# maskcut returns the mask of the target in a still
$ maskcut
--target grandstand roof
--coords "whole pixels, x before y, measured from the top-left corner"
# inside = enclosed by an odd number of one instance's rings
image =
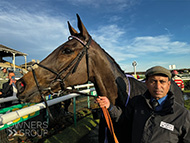
[[[1,44],[0,45],[0,57],[12,57],[14,52],[15,56],[27,56],[27,54],[23,53],[13,49],[7,47]]]

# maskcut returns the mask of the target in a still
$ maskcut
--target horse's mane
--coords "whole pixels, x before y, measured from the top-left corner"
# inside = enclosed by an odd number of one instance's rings
[[[109,55],[103,48],[102,49],[98,43],[99,46],[102,50],[113,62],[122,73],[125,74],[125,73],[121,68],[117,62],[116,62],[114,58]]]

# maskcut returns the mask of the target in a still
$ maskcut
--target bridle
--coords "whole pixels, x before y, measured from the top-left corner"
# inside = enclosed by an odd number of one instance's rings
[[[74,39],[75,39],[80,42],[83,46],[83,48],[78,54],[75,58],[68,66],[61,70],[62,71],[57,72],[39,63],[34,63],[32,66],[36,65],[42,68],[47,70],[56,75],[56,78],[51,82],[49,87],[45,88],[40,88],[39,82],[38,82],[34,68],[32,68],[32,71],[34,79],[35,82],[38,90],[40,94],[40,95],[44,102],[49,115],[52,120],[53,120],[53,116],[52,116],[48,106],[47,103],[46,99],[43,93],[41,92],[46,91],[50,91],[48,92],[52,93],[51,88],[51,84],[52,84],[57,81],[61,84],[60,85],[62,91],[66,90],[64,83],[64,82],[68,77],[69,75],[74,73],[76,70],[78,66],[84,55],[86,55],[86,59],[87,73],[88,80],[86,81],[89,81],[89,61],[88,50],[92,40],[91,35],[86,45],[82,40],[75,36],[72,35],[68,37],[69,40]],[[66,72],[67,72],[65,76],[62,79],[61,76]]]

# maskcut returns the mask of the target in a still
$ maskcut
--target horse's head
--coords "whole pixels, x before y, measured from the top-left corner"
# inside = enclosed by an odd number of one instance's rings
[[[26,102],[37,102],[41,101],[40,93],[45,95],[49,94],[49,90],[56,92],[62,88],[62,89],[68,86],[74,86],[72,85],[82,84],[88,81],[89,76],[88,61],[88,49],[91,42],[91,37],[88,33],[81,20],[77,14],[78,22],[78,27],[81,33],[79,33],[71,26],[69,22],[68,23],[69,28],[71,36],[69,38],[65,43],[61,45],[56,49],[41,62],[35,65],[38,68],[34,68],[26,74],[20,79],[18,80],[16,84],[18,92],[18,98]],[[78,78],[79,76],[80,74],[80,78]]]

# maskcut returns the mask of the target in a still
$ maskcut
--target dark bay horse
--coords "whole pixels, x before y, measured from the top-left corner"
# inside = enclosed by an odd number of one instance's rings
[[[130,77],[126,77],[125,73],[110,55],[104,50],[92,39],[82,22],[79,16],[77,14],[79,33],[68,23],[69,29],[71,35],[68,40],[57,48],[48,56],[42,61],[38,64],[38,68],[34,69],[26,74],[16,83],[18,91],[18,98],[26,102],[40,102],[42,99],[41,94],[48,95],[50,91],[52,92],[56,92],[61,89],[64,90],[66,87],[81,84],[87,83],[87,81],[91,81],[94,85],[98,95],[106,96],[110,99],[111,103],[123,109],[126,105],[126,103],[131,97],[142,94],[146,91],[146,87],[144,83]],[[175,83],[172,84],[173,87],[172,90],[177,90],[177,101],[181,104],[183,104],[183,98],[181,93],[179,89]],[[99,134],[101,135],[100,142],[102,142],[105,138],[103,134],[106,132],[101,127],[106,125],[101,120],[100,130]],[[115,132],[119,137],[119,133]]]

